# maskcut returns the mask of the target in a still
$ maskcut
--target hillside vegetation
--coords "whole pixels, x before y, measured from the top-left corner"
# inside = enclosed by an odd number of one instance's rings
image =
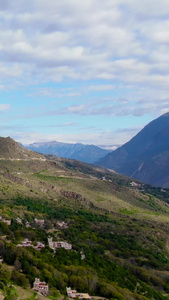
[[[53,156],[44,157],[29,151],[22,153],[22,148],[17,143],[10,139],[3,140],[4,148],[12,149],[11,145],[18,147],[14,157],[10,149],[8,155],[0,151],[0,256],[4,259],[0,267],[0,287],[6,299],[35,299],[36,295],[31,290],[35,278],[39,278],[49,284],[50,292],[47,298],[58,299],[62,296],[66,298],[66,287],[70,286],[81,292],[87,292],[91,295],[103,297],[107,299],[134,300],[159,299],[169,299],[169,242],[168,238],[169,224],[169,191],[136,182],[132,182],[131,178],[124,177],[106,170],[72,160],[57,158]],[[65,241],[72,245],[72,250],[61,248],[54,251],[49,247],[48,240],[50,236],[55,241]],[[26,238],[33,244],[29,247],[18,247]],[[38,242],[44,243],[45,247],[39,251],[35,248]],[[21,298],[22,288],[28,292]],[[35,219],[44,220],[42,224],[37,223]],[[11,220],[11,225],[6,225],[5,220]]]

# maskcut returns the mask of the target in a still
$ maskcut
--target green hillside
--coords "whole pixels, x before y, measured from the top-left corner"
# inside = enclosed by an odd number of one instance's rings
[[[35,278],[45,281],[49,286],[48,299],[66,299],[66,287],[70,286],[80,292],[88,293],[92,296],[98,296],[108,299],[160,299],[169,299],[169,241],[168,237],[169,225],[169,190],[163,190],[135,182],[130,179],[94,166],[71,160],[58,158],[52,156],[44,157],[27,150],[25,154],[19,145],[8,139],[3,141],[3,151],[1,151],[0,168],[0,255],[4,261],[0,265],[0,288],[6,299],[36,299],[37,295],[33,294],[32,288]],[[67,242],[73,246],[71,250],[60,248],[53,252],[48,243],[48,238],[53,238],[53,241]],[[12,157],[12,148],[8,147],[10,153],[4,155],[6,140],[9,147],[10,142],[16,144],[17,150]],[[32,244],[28,247],[23,247],[23,242],[26,238]],[[39,251],[36,247],[39,241],[45,246]],[[35,220],[43,220],[41,225]],[[11,221],[10,225],[5,224],[7,220]]]

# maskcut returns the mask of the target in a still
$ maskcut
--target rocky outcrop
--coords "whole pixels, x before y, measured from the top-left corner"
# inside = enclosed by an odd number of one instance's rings
[[[67,198],[81,200],[85,200],[85,198],[80,194],[70,191],[61,190],[60,192],[62,196],[66,197]]]
[[[30,181],[21,178],[17,176],[16,176],[13,174],[6,172],[7,173],[3,173],[3,177],[16,183],[21,185],[25,185],[28,186],[29,182]]]

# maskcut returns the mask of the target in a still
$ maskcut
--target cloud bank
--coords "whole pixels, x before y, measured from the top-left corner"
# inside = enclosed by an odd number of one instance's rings
[[[98,117],[102,117],[99,122],[107,123],[108,118],[120,117],[120,123],[123,117],[139,118],[149,115],[149,120],[168,111],[169,102],[169,3],[165,0],[158,1],[154,0],[145,1],[131,0],[88,0],[84,1],[74,0],[51,1],[43,0],[19,0],[11,1],[0,1],[0,91],[25,91],[24,95],[20,95],[20,100],[16,100],[17,96],[10,95],[8,100],[2,102],[10,104],[0,104],[0,113],[11,110],[15,113],[7,119],[19,120],[22,128],[22,120],[30,119],[34,124],[35,128],[39,128],[34,120],[39,118],[39,125],[46,118],[46,127],[74,127],[69,125],[78,124],[82,127],[88,126],[98,128],[98,140],[101,133]],[[63,120],[56,120],[57,116],[62,116]],[[78,139],[78,133],[74,131],[74,136]],[[111,130],[108,136],[113,139]],[[144,124],[145,120],[141,120],[139,124]],[[85,116],[89,121],[84,121]],[[39,100],[39,106],[35,105]],[[14,104],[18,101],[18,106]],[[105,127],[103,131],[107,132]]]
[[[1,21],[0,38],[0,59],[1,63],[0,72],[0,77],[8,76],[21,78],[24,73],[30,81],[32,75],[39,80],[45,80],[59,81],[65,78],[82,80],[99,79],[104,79],[119,80],[125,83],[136,84],[142,84],[156,86],[167,86],[169,78],[168,72],[169,56],[168,46],[169,40],[168,34],[169,26],[169,4],[165,1],[129,1],[121,1],[107,0],[106,3],[100,0],[91,0],[84,3],[74,0],[66,0],[59,3],[53,0],[47,1],[46,0],[36,1],[30,0],[28,5],[26,0],[16,0],[14,5],[10,0],[0,4],[0,17]]]

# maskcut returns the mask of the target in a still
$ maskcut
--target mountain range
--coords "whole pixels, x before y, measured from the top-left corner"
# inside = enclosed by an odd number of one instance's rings
[[[102,157],[112,151],[103,149],[94,145],[86,145],[79,143],[73,144],[69,143],[65,143],[54,141],[50,142],[38,143],[33,143],[28,145],[24,145],[25,148],[44,154],[51,154],[60,157],[79,160],[80,161],[88,163],[93,163],[97,160],[98,160]]]
[[[147,125],[134,137],[128,142],[114,151],[108,154],[103,158],[96,163],[109,169],[113,169],[118,172],[123,174],[134,178],[146,183],[156,186],[160,186],[165,188],[169,188],[169,113],[167,113],[154,120]]]

